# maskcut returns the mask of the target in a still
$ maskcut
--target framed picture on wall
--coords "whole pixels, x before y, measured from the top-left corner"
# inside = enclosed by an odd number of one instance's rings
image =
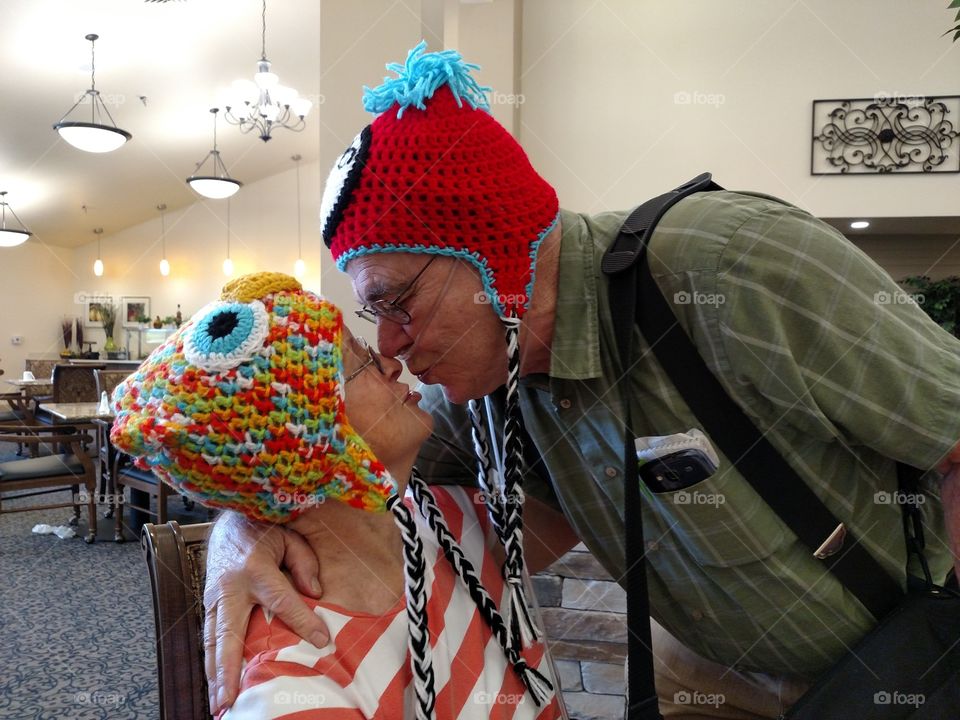
[[[136,297],[126,296],[121,298],[120,317],[123,327],[129,328],[138,327],[140,323],[149,321],[150,317],[150,297]]]
[[[101,314],[101,308],[105,306],[112,306],[113,302],[112,296],[106,295],[99,295],[95,296],[89,296],[85,299],[84,304],[83,324],[85,328],[92,329],[103,329],[103,322]]]

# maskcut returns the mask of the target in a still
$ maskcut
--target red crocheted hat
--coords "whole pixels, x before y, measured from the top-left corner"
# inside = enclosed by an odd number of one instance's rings
[[[520,144],[490,115],[485,93],[469,73],[478,66],[464,62],[457,51],[426,53],[423,41],[408,54],[406,65],[389,64],[387,68],[399,75],[375,89],[364,88],[364,107],[379,116],[357,136],[329,173],[321,206],[321,221],[324,240],[341,270],[356,256],[381,252],[414,252],[457,256],[476,266],[490,302],[501,317],[522,316],[531,295],[537,246],[558,222],[558,201],[554,189],[534,170]]]

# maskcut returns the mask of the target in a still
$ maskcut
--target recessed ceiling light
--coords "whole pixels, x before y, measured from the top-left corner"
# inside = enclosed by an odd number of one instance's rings
[[[859,221],[854,221],[850,223],[850,229],[863,229],[867,228],[871,224],[867,221],[861,220]]]

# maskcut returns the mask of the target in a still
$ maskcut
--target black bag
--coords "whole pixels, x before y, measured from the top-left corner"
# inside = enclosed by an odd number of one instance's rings
[[[927,577],[921,581],[913,579],[907,595],[808,487],[725,392],[679,324],[652,277],[644,255],[655,224],[673,204],[693,193],[721,189],[707,172],[675,190],[648,201],[629,216],[602,262],[602,269],[610,278],[610,298],[622,366],[629,367],[633,323],[637,324],[659,362],[709,436],[769,506],[881,623],[806,693],[786,717],[798,720],[932,718],[960,718],[960,593],[934,585],[923,555],[922,515],[918,504],[904,504],[904,530],[909,556],[916,556]],[[627,562],[629,720],[659,719],[653,682],[639,489],[628,402],[625,445],[625,511]],[[916,496],[921,471],[898,464],[899,486],[905,496]],[[821,552],[824,540],[836,533],[844,536],[841,551]],[[764,479],[777,477],[776,487],[767,486]]]

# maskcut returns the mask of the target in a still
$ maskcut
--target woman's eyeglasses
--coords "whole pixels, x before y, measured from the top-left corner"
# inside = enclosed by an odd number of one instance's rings
[[[380,299],[364,305],[361,310],[354,311],[357,316],[370,322],[376,323],[379,318],[403,325],[408,325],[411,320],[410,314],[397,304],[403,300],[413,286],[438,256],[434,254],[430,259],[414,277],[399,293],[393,300]]]
[[[356,377],[372,364],[383,375],[385,372],[380,357],[372,347],[362,338],[356,337],[353,340],[368,357],[358,368],[345,378],[344,384],[348,383]]]

